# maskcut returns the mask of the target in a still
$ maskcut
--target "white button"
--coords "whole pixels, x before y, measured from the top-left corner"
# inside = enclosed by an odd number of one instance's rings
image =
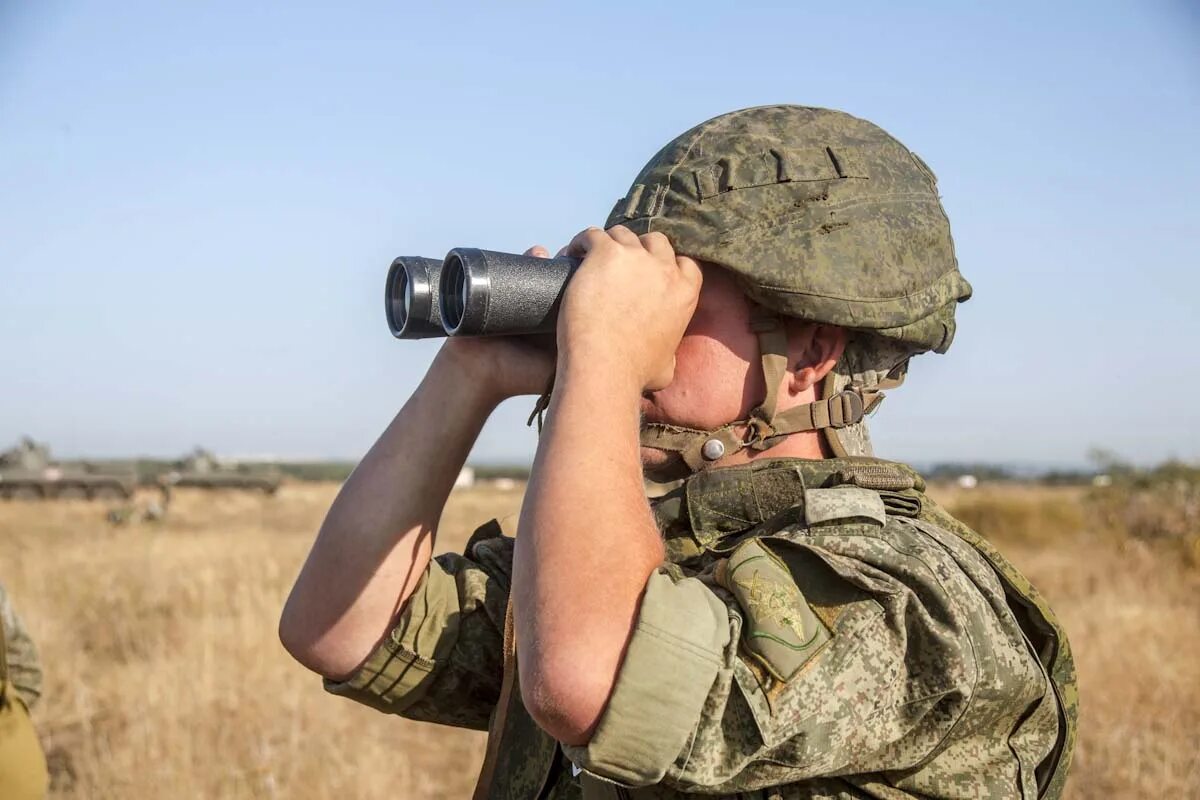
[[[710,439],[704,443],[702,450],[702,454],[705,459],[710,461],[714,461],[722,457],[725,453],[725,446],[720,440],[714,439]]]

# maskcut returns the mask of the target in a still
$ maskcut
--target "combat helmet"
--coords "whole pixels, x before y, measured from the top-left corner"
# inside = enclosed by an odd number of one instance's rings
[[[679,453],[690,468],[697,471],[725,455],[747,447],[764,450],[799,431],[821,430],[835,456],[873,454],[863,418],[881,402],[883,390],[900,385],[912,354],[947,351],[955,335],[954,307],[971,296],[971,287],[959,273],[947,217],[939,199],[935,175],[920,158],[878,126],[840,111],[790,105],[755,107],[722,115],[688,130],[661,149],[638,174],[626,196],[617,202],[604,227],[624,225],[639,235],[654,231],[665,234],[679,253],[722,266],[733,273],[754,305],[752,323],[758,336],[768,396],[746,418],[707,432],[654,423],[642,429],[643,445]],[[846,352],[823,384],[819,401],[777,413],[777,392],[787,365],[783,317],[838,326],[850,331]]]

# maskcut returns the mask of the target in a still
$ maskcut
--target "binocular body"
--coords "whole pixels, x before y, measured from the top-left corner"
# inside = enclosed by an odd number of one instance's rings
[[[395,259],[388,270],[385,288],[385,307],[389,328],[395,337],[403,339],[431,338],[449,336],[485,336],[548,333],[554,331],[562,292],[581,260],[574,258],[542,258],[469,248],[455,248],[442,260],[406,256]]]

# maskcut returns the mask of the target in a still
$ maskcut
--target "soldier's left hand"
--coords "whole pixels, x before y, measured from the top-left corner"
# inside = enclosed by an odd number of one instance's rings
[[[620,224],[608,230],[589,228],[577,235],[565,249],[567,254],[585,259],[567,287],[559,317],[557,334],[560,359],[580,358],[600,369],[626,371],[642,391],[658,391],[672,381],[676,350],[694,312],[702,281],[700,267],[692,258],[677,256],[665,235],[654,232],[639,236]]]

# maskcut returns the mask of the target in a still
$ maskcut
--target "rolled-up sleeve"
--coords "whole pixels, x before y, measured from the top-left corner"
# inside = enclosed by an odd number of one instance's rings
[[[503,673],[502,656],[504,614],[508,599],[513,539],[499,535],[499,527],[493,522],[480,528],[472,537],[464,554],[443,554],[432,560],[394,627],[355,673],[343,681],[324,681],[326,690],[383,711],[415,719],[484,731],[499,696]]]
[[[704,707],[730,641],[730,629],[727,608],[700,580],[689,578],[676,582],[663,572],[655,572],[648,581],[638,617],[618,678],[600,723],[587,747],[563,747],[575,765],[620,783],[646,785],[658,782],[687,742]]]

